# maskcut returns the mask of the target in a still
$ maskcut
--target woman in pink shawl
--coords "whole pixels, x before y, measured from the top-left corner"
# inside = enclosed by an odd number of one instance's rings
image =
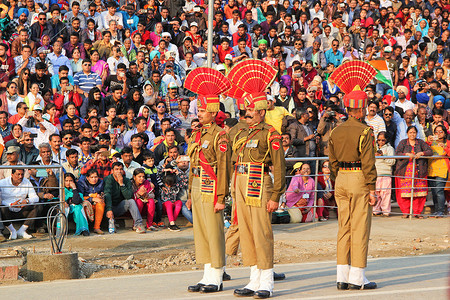
[[[92,50],[91,53],[91,60],[92,64],[91,71],[96,73],[101,77],[102,81],[102,83],[104,83],[109,73],[109,68],[108,64],[104,61],[100,59],[100,56],[98,50]]]
[[[155,122],[154,120],[149,117],[152,112],[149,106],[145,105],[142,105],[140,108],[138,113],[138,117],[139,117],[143,116],[147,121],[147,131],[152,131],[152,128]]]
[[[154,31],[150,33],[150,40],[152,41],[153,47],[157,47],[161,39],[161,35],[163,31],[163,27],[161,23],[157,23],[155,26],[155,30]]]
[[[309,176],[311,174],[310,165],[306,163],[299,162],[294,165],[294,169],[293,171],[295,175],[292,179],[289,186],[288,190],[286,192],[286,205],[288,208],[297,207],[301,210],[303,216],[302,218],[302,222],[311,222],[313,219],[313,212],[311,206],[314,206],[315,184],[314,179]]]

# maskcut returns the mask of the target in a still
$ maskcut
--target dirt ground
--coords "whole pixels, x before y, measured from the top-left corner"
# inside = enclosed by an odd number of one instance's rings
[[[184,227],[181,232],[171,232],[165,229],[140,235],[125,229],[119,230],[117,234],[99,236],[81,237],[69,236],[63,250],[78,252],[81,267],[80,276],[84,278],[94,278],[112,276],[188,270],[201,268],[195,261],[193,246],[193,234],[192,227]],[[450,253],[449,232],[449,218],[439,219],[407,220],[396,217],[385,218],[375,217],[372,224],[371,238],[369,248],[369,257],[381,257],[404,256],[444,253]],[[275,243],[275,263],[279,264],[335,260],[336,253],[337,219],[319,223],[274,225]],[[26,251],[50,251],[50,243],[47,237],[42,237],[27,241],[23,240],[11,241],[0,244],[0,257],[10,253]],[[241,255],[227,259],[227,267],[242,266]],[[24,267],[20,275],[25,276]],[[11,283],[0,282],[0,286]]]

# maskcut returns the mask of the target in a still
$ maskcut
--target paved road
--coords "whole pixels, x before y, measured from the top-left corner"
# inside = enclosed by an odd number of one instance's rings
[[[285,272],[288,278],[284,281],[276,282],[274,298],[279,299],[394,299],[447,299],[448,285],[449,264],[450,255],[426,255],[422,256],[383,258],[369,260],[369,267],[366,274],[370,280],[376,281],[380,289],[369,291],[337,291],[335,287],[335,263],[331,261],[310,263],[278,265],[274,269],[278,272]],[[129,276],[107,278],[64,281],[59,281],[0,287],[0,299],[67,299],[236,299],[233,295],[233,290],[246,285],[249,268],[234,268],[227,271],[233,277],[232,281],[225,282],[225,287],[223,292],[211,295],[193,294],[187,292],[186,287],[201,278],[201,271],[195,271]]]

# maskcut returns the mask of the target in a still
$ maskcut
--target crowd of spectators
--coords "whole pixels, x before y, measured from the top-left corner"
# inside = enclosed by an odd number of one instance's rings
[[[309,0],[256,1],[252,0],[214,0],[214,28],[207,28],[207,3],[201,0],[136,0],[104,1],[29,0],[22,2],[4,0],[0,6],[0,144],[4,146],[2,164],[49,165],[55,163],[63,164],[67,206],[77,223],[77,234],[89,234],[86,220],[94,221],[94,232],[101,233],[100,225],[104,216],[111,219],[129,212],[133,218],[137,233],[162,226],[161,213],[167,211],[170,230],[180,230],[174,222],[180,213],[191,219],[190,211],[185,205],[189,163],[185,157],[189,135],[198,124],[196,95],[183,87],[183,82],[191,70],[206,65],[207,31],[213,30],[213,67],[226,75],[236,63],[249,58],[261,59],[279,71],[276,79],[267,91],[269,106],[265,121],[281,132],[286,157],[315,157],[328,155],[328,141],[331,131],[348,117],[342,102],[343,94],[329,77],[335,68],[349,60],[385,60],[392,83],[374,80],[365,90],[370,100],[364,121],[374,129],[378,156],[399,154],[417,158],[416,176],[424,180],[415,185],[414,196],[422,201],[431,186],[437,217],[446,213],[445,191],[450,166],[448,159],[422,160],[421,155],[444,155],[450,153],[448,140],[450,116],[450,42],[449,1]],[[50,201],[58,196],[51,187],[58,186],[59,176],[55,170],[31,169],[24,171],[0,170],[2,204],[20,207],[20,203]],[[396,200],[410,198],[412,167],[408,160],[381,160],[377,162],[380,203],[375,214],[390,215],[391,176],[396,175]],[[296,168],[288,162],[287,175],[296,174],[304,179],[291,181],[299,187],[286,187],[297,196],[297,202],[289,196],[288,206],[311,202],[301,190],[311,183],[307,176],[316,170],[315,160]],[[243,114],[236,105],[236,100],[221,95],[221,111],[215,121],[229,130]],[[324,204],[333,197],[327,162],[318,165]],[[46,214],[46,204],[39,208],[15,211],[7,207],[2,208],[3,218]],[[8,199],[5,185],[22,186],[35,186],[37,196],[21,187],[20,198]],[[43,230],[33,221],[28,221],[16,234],[25,237],[28,226]],[[422,204],[417,204],[413,213],[420,217]],[[401,207],[406,216],[408,208],[406,201]],[[327,212],[321,212],[318,217],[326,220]],[[147,223],[143,224],[141,214],[147,216]]]

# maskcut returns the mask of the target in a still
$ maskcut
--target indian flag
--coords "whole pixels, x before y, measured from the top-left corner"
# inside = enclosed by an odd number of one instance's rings
[[[377,80],[390,86],[391,87],[393,87],[393,84],[390,72],[388,68],[387,62],[384,60],[371,60],[373,61],[369,61],[369,62],[378,72],[375,77]]]

